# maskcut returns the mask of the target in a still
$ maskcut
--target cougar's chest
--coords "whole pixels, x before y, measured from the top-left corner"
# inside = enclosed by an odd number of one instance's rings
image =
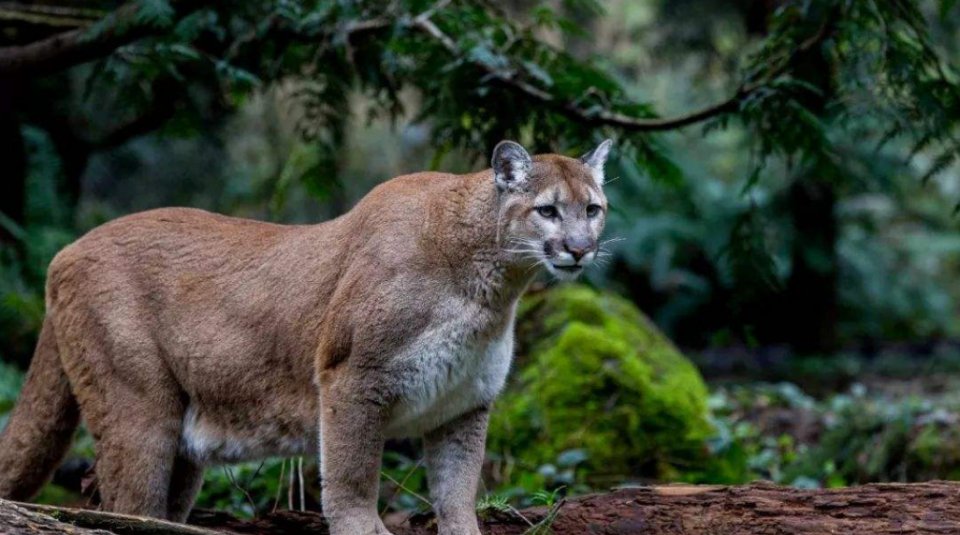
[[[479,407],[490,404],[503,388],[508,374],[513,352],[513,309],[499,318],[477,318],[468,314],[449,318],[430,328],[396,360],[398,367],[398,380],[404,395],[394,410],[386,433],[392,437],[418,436]]]

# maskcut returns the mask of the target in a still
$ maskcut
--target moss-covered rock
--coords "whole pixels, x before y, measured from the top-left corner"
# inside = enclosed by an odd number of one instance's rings
[[[544,478],[554,473],[554,465],[579,461],[578,476],[588,474],[591,481],[609,483],[629,478],[690,479],[684,475],[700,471],[708,460],[706,441],[715,433],[709,422],[708,392],[700,373],[635,306],[623,298],[579,285],[567,285],[529,295],[520,305],[517,333],[518,361],[510,385],[495,406],[487,449],[494,458],[503,459],[505,483],[528,487],[543,484],[542,477],[529,477],[539,469]]]

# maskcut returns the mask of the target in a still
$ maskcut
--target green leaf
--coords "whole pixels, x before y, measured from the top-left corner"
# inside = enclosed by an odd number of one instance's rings
[[[135,17],[136,22],[141,25],[150,26],[156,28],[166,28],[172,26],[176,12],[168,0],[140,0]]]
[[[509,63],[504,56],[496,53],[489,47],[485,45],[476,45],[469,49],[467,53],[467,57],[470,61],[484,65],[493,70],[502,70],[507,68]]]
[[[544,86],[549,87],[553,85],[553,79],[547,71],[537,64],[531,61],[523,61],[523,65],[527,73],[529,74],[542,83]]]
[[[939,15],[941,19],[946,19],[950,15],[950,11],[954,9],[958,5],[958,0],[941,0],[939,11]]]

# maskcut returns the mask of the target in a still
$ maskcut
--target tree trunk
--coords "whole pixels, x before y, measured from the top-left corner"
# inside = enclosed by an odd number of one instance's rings
[[[838,225],[835,214],[837,199],[834,185],[820,176],[814,176],[807,173],[795,179],[789,190],[788,204],[795,234],[792,246],[792,268],[787,284],[782,314],[794,319],[785,323],[781,320],[784,338],[797,351],[805,353],[829,352],[837,348],[839,262],[837,249]]]
[[[737,487],[675,485],[623,489],[569,500],[551,509],[543,507],[526,509],[517,513],[500,512],[484,516],[482,533],[497,535],[516,535],[532,533],[619,535],[623,534],[670,535],[703,534],[748,535],[760,534],[803,535],[837,533],[890,534],[907,535],[960,533],[960,482],[929,482],[910,484],[874,484],[834,490],[802,490],[760,483]],[[266,535],[297,532],[327,533],[322,515],[310,512],[279,511],[254,520],[239,520],[222,513],[198,512],[191,516],[192,526],[172,525],[166,522],[94,512],[25,505],[0,500],[0,533],[91,533],[90,529],[103,529],[102,535],[109,533],[140,534],[170,532],[206,534],[215,531]],[[436,533],[436,525],[429,516],[388,520],[394,535],[423,535]]]
[[[767,315],[766,335],[776,342],[785,342],[801,353],[826,353],[836,350],[838,345],[837,327],[839,263],[837,254],[838,224],[836,217],[837,193],[836,184],[844,178],[832,175],[819,160],[818,154],[797,172],[787,192],[786,208],[795,234],[791,250],[791,273],[786,282],[785,292],[780,296],[778,311]],[[826,13],[819,44],[796,54],[789,63],[792,76],[816,88],[817,92],[808,92],[799,99],[806,108],[825,119],[827,105],[835,94],[832,59],[821,46],[835,30],[830,13]],[[745,21],[750,32],[767,35],[773,12],[788,3],[784,0],[753,0],[745,5]],[[784,323],[783,317],[797,319]]]

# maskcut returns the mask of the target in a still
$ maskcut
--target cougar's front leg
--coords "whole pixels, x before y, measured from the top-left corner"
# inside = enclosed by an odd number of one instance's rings
[[[322,503],[324,514],[328,521],[331,535],[390,535],[376,512],[386,412],[386,406],[369,388],[345,375],[325,374],[326,378],[321,380],[320,453],[321,461]]]
[[[484,452],[489,411],[486,406],[463,415],[426,434],[425,443],[428,483],[441,535],[480,535],[476,515],[476,497]]]

